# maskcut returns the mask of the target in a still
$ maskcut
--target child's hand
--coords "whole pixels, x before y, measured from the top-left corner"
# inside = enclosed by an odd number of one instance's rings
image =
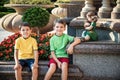
[[[67,50],[67,52],[68,54],[72,54],[73,52],[73,46],[69,46]]]
[[[20,64],[16,64],[14,67],[15,70],[22,67],[21,66]]]
[[[61,70],[62,65],[63,64],[59,61],[57,62],[58,68],[60,68]]]

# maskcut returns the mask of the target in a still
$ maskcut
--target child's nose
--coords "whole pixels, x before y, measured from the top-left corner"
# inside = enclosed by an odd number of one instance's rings
[[[27,31],[28,30],[25,30],[25,34]]]

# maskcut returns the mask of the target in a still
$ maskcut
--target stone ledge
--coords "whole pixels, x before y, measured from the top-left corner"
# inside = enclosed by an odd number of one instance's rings
[[[80,43],[80,44],[75,46],[74,50],[74,54],[84,54],[82,53],[87,54],[120,54],[120,44],[118,44],[112,41],[96,41],[92,42],[86,42]]]
[[[1,79],[4,80],[2,79],[8,80],[15,80],[15,73],[13,68],[15,63],[13,62],[1,62],[0,60],[0,76],[2,76],[0,79],[1,80]],[[70,64],[69,66],[68,73],[68,79],[71,80],[79,80],[83,77],[83,73],[77,65]],[[48,69],[48,61],[40,61],[39,64],[39,79],[37,80],[43,80],[46,73]],[[23,80],[30,80],[31,76],[31,72],[25,71],[28,69],[24,69],[22,72]],[[59,69],[58,68],[52,77],[52,80],[60,80],[61,78],[61,70]],[[11,78],[12,76],[12,79]]]
[[[120,29],[119,25],[120,25],[119,19],[98,19],[98,21],[96,23],[98,24],[96,25],[98,29],[110,30],[115,31],[119,33],[120,33]],[[78,28],[80,28],[78,29],[83,28],[84,24],[84,22],[87,20],[84,18],[78,17],[76,18],[75,18],[71,20],[69,25],[72,27]]]

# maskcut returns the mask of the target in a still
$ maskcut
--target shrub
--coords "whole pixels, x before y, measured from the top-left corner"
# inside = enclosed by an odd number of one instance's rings
[[[31,26],[32,27],[42,27],[46,25],[49,21],[50,14],[49,13],[46,9],[39,7],[33,7],[31,8],[26,10],[26,12],[24,13],[22,18],[23,22],[28,22]]]

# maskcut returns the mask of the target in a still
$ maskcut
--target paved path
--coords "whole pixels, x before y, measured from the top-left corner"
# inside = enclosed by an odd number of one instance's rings
[[[13,34],[13,33],[6,31],[0,26],[0,41],[1,43],[4,39],[6,37],[12,34]]]

